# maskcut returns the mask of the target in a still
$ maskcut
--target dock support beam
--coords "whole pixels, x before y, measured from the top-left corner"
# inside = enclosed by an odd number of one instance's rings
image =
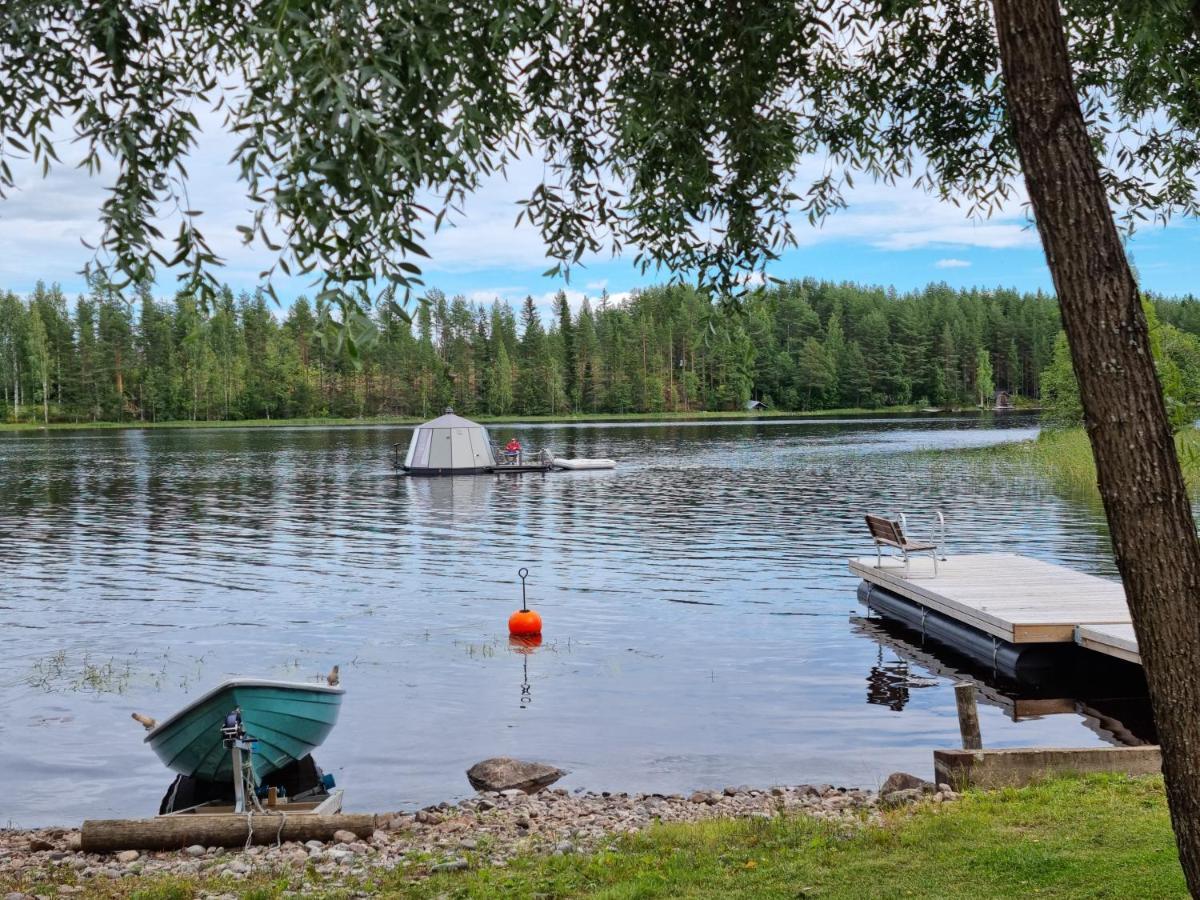
[[[954,687],[959,724],[963,750],[977,750],[982,749],[982,743],[975,692],[975,685],[971,682],[959,682]]]

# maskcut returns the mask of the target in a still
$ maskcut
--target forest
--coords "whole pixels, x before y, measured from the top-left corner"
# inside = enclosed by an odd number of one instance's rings
[[[1029,400],[1039,399],[1047,372],[1057,386],[1054,401],[1067,418],[1074,412],[1064,397],[1073,387],[1063,343],[1054,369],[1060,313],[1052,295],[1004,290],[955,290],[942,283],[904,294],[885,288],[804,279],[758,289],[735,308],[682,285],[642,289],[618,304],[603,294],[573,309],[562,292],[544,317],[530,297],[515,308],[501,301],[481,305],[434,291],[408,311],[384,302],[373,313],[356,359],[335,343],[329,306],[301,298],[284,308],[261,295],[224,290],[206,310],[185,294],[165,302],[144,289],[132,301],[100,287],[71,300],[56,286],[39,285],[27,297],[0,291],[0,421],[139,422],[434,415],[449,404],[464,415],[553,415],[740,410],[753,398],[779,410],[988,405],[999,389]],[[1191,404],[1200,393],[1200,303],[1190,298],[1153,301],[1183,400]]]

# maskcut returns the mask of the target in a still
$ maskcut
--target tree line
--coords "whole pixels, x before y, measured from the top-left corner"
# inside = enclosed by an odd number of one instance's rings
[[[1058,306],[1051,295],[1003,290],[956,290],[940,283],[902,295],[891,289],[804,279],[758,290],[736,310],[686,286],[653,287],[617,303],[604,294],[573,308],[562,292],[545,318],[530,297],[515,309],[504,301],[482,304],[434,291],[408,315],[396,304],[381,303],[372,315],[356,361],[329,340],[332,308],[301,297],[285,310],[258,293],[223,291],[206,310],[187,294],[163,302],[144,289],[133,302],[99,286],[71,302],[59,287],[40,284],[28,296],[0,292],[0,416],[6,421],[195,421],[337,416],[433,415],[449,404],[466,415],[544,415],[738,410],[754,399],[774,408],[798,411],[848,407],[988,405],[998,389],[1018,397],[1039,398],[1049,372],[1051,400],[1066,419],[1079,409],[1060,333]],[[1157,300],[1159,341],[1170,354],[1169,382],[1181,404],[1192,410],[1200,399],[1200,303]]]

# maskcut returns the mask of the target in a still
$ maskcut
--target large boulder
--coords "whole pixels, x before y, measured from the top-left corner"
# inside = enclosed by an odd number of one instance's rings
[[[466,773],[470,783],[475,790],[492,791],[500,791],[514,789],[532,794],[554,783],[567,773],[561,769],[541,763],[525,761],[504,757],[497,757],[482,761],[469,768]]]
[[[901,772],[893,772],[886,780],[879,790],[879,794],[881,798],[891,793],[899,791],[914,790],[925,793],[933,792],[934,785],[912,774]]]

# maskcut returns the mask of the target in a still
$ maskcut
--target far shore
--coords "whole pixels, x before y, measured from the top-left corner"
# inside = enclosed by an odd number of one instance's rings
[[[766,420],[824,418],[850,416],[978,413],[982,411],[974,407],[948,408],[931,411],[915,404],[872,408],[846,408],[811,410],[706,411],[564,415],[506,416],[476,415],[469,418],[484,424],[587,424],[661,422],[752,422]],[[144,421],[107,422],[103,421],[9,422],[0,423],[0,432],[27,432],[73,430],[250,428],[293,427],[364,427],[416,425],[438,414],[432,411],[428,416],[320,417],[307,418]],[[1009,412],[1031,412],[1036,410],[1020,408]]]

